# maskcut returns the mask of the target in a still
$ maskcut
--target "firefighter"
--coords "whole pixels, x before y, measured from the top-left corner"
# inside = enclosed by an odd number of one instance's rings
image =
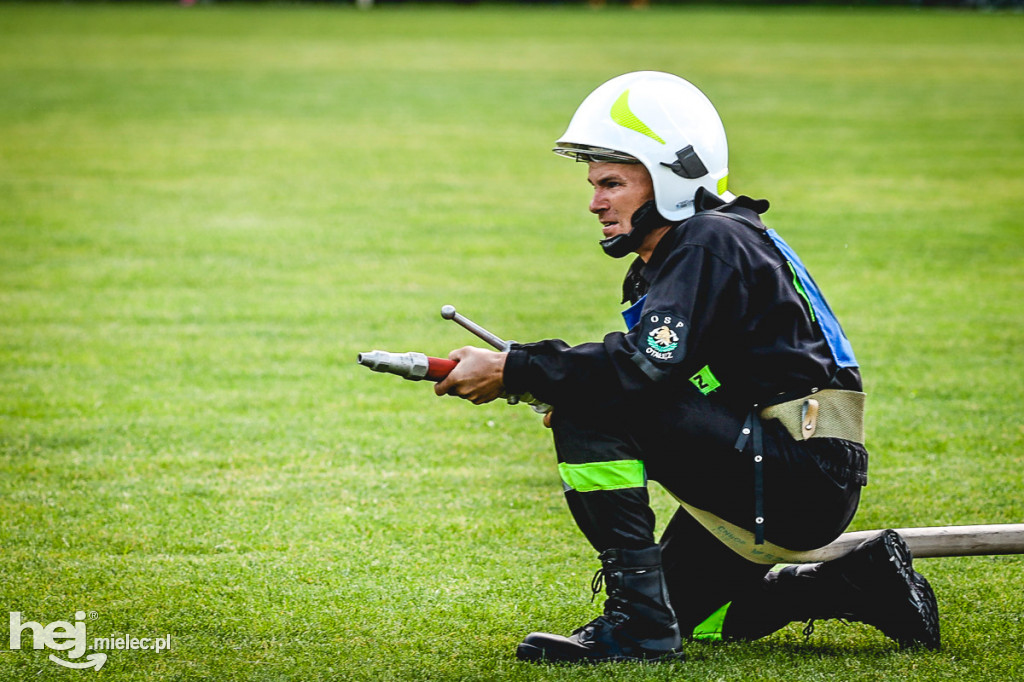
[[[533,632],[518,646],[517,657],[532,661],[580,662],[678,659],[682,639],[757,639],[793,621],[840,618],[870,623],[902,646],[939,647],[938,603],[926,579],[914,570],[910,551],[898,533],[886,531],[838,560],[771,571],[763,557],[820,547],[838,537],[850,524],[867,481],[868,454],[864,446],[862,381],[852,347],[820,290],[795,252],[761,220],[769,202],[730,193],[726,133],[715,107],[695,86],[678,76],[650,71],[624,74],[601,85],[583,101],[553,151],[586,164],[593,195],[589,208],[601,224],[603,252],[614,258],[636,255],[622,285],[626,332],[611,332],[599,342],[570,346],[558,339],[515,345],[505,353],[466,347],[449,354],[459,364],[434,390],[483,404],[505,393],[529,393],[554,407],[546,421],[553,431],[559,471],[570,513],[602,561],[592,588],[608,592],[602,615],[567,636]],[[681,503],[658,541],[646,485],[656,480]]]

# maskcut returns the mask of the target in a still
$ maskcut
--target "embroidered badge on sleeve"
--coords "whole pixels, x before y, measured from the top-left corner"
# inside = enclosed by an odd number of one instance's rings
[[[684,358],[686,349],[686,338],[688,331],[688,324],[685,319],[670,312],[651,312],[644,315],[638,341],[638,345],[647,358],[657,364],[677,364]]]

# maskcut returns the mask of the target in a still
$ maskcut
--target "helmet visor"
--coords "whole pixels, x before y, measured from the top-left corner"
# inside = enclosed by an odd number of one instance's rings
[[[556,146],[552,150],[557,154],[583,162],[601,162],[637,164],[641,161],[635,157],[625,153],[606,148],[580,144],[563,142],[556,142]]]

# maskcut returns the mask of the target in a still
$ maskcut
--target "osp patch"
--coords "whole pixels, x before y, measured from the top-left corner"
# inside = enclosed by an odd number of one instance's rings
[[[688,331],[688,324],[685,319],[670,312],[651,312],[644,316],[639,336],[638,343],[646,357],[659,364],[676,364],[684,358],[686,349],[686,338]]]

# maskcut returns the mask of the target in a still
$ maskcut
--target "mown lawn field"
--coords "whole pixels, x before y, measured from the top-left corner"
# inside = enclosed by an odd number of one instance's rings
[[[1024,678],[1024,558],[945,558],[917,562],[939,593],[945,647],[938,653],[902,652],[867,625],[823,623],[805,640],[799,624],[752,644],[686,644],[687,662],[658,666],[537,667],[515,661],[515,644],[533,629],[566,633],[599,613],[587,589],[596,559],[565,510],[548,434],[530,409],[497,403],[479,408],[355,365],[356,353],[376,348],[442,355],[475,339],[437,314],[448,303],[507,338],[591,341],[621,326],[617,293],[625,264],[602,256],[583,169],[548,151],[585,94],[613,75],[639,69],[667,70],[690,78],[716,102],[730,135],[732,189],[773,201],[766,218],[802,255],[852,337],[870,394],[871,481],[853,529],[1024,521],[1024,310],[1024,15],[904,10],[651,8],[560,6],[387,6],[363,13],[347,6],[61,4],[0,4],[0,680],[1008,680]],[[169,650],[110,650],[101,670],[67,670],[47,658],[76,652],[33,649],[30,630],[12,651],[7,613],[23,622],[71,621],[93,637],[169,638]],[[663,524],[673,504],[653,490]]]

